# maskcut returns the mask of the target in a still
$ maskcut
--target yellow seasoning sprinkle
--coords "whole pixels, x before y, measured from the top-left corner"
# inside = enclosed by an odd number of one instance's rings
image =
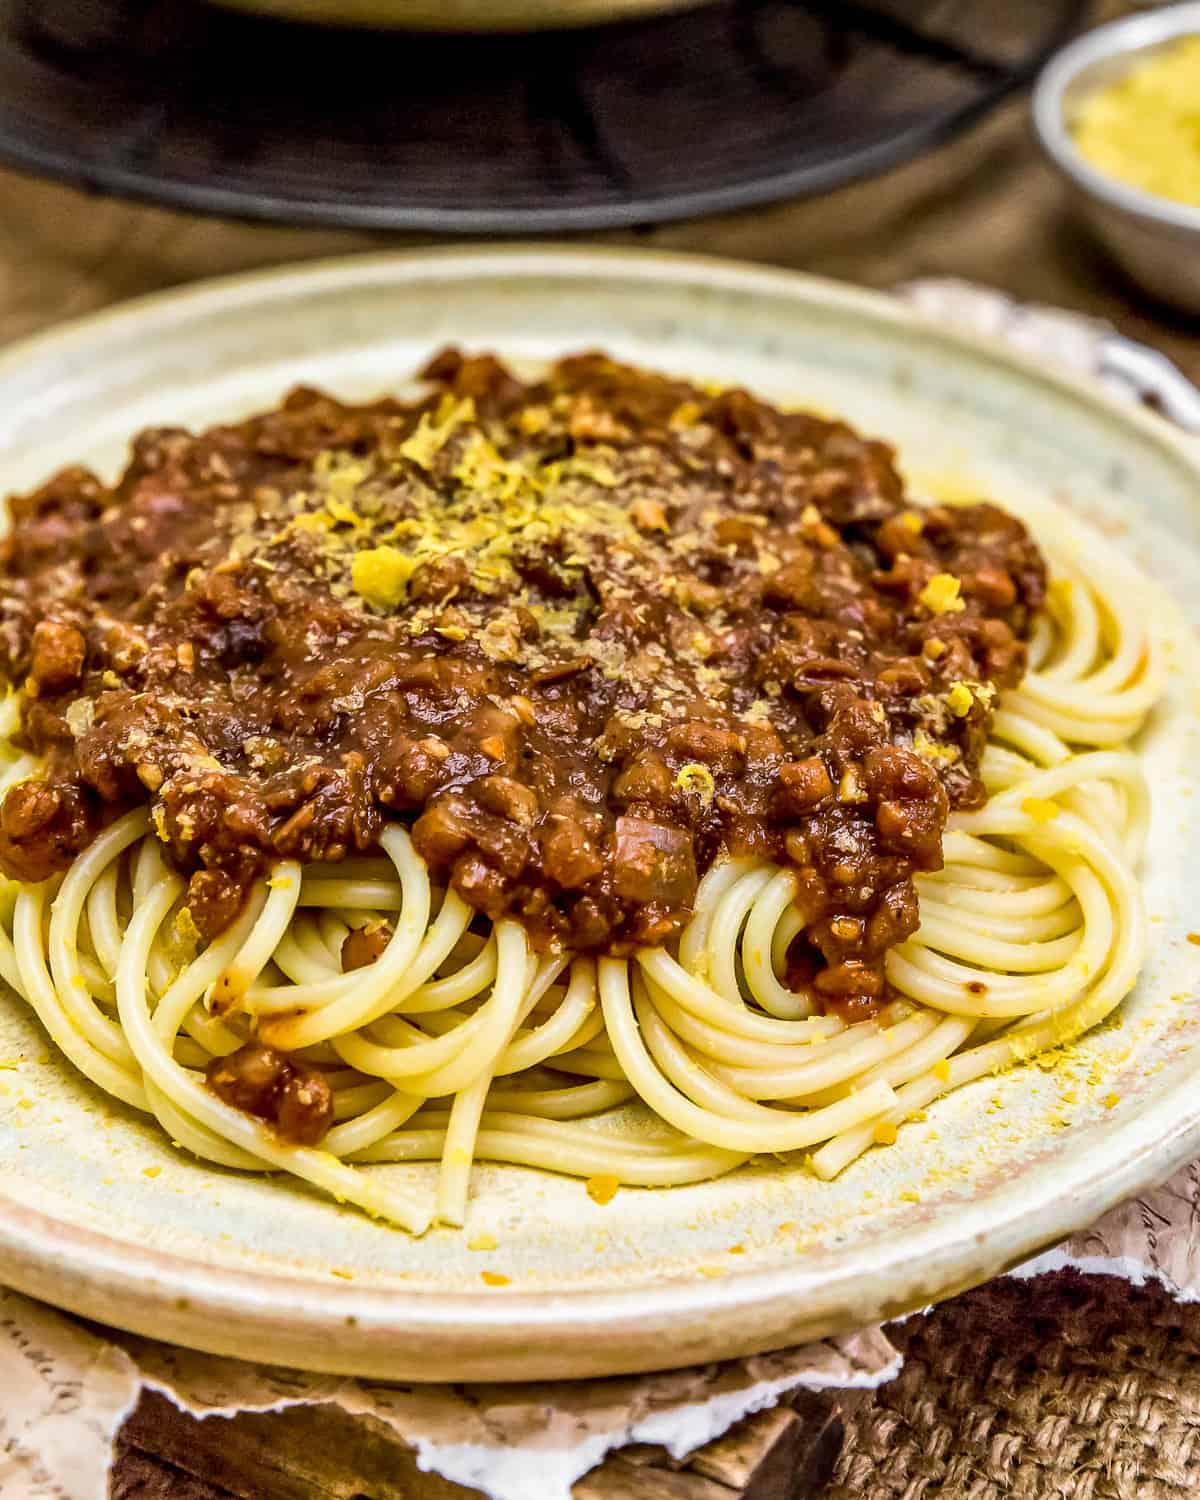
[[[961,597],[961,581],[951,574],[940,573],[933,576],[918,595],[918,601],[936,615],[959,612],[965,608],[965,604]]]
[[[1105,1096],[1102,1101],[1103,1107],[1107,1109],[1113,1109],[1120,1101],[1120,1095],[1114,1092]]]
[[[877,1123],[874,1128],[873,1137],[875,1143],[881,1145],[890,1145],[895,1143],[898,1133],[896,1124],[885,1120]]]
[[[523,409],[518,417],[518,424],[524,434],[531,436],[535,436],[544,431],[550,425],[551,417],[547,408],[543,406],[534,406]]]
[[[922,654],[928,661],[937,661],[948,649],[944,641],[935,637],[930,637],[923,642],[922,649]]]
[[[330,1274],[340,1279],[349,1280],[353,1279],[353,1272],[345,1268],[331,1267]]]
[[[286,890],[291,888],[293,884],[292,876],[280,875],[268,877],[266,884],[269,889],[281,889]]]
[[[489,1270],[485,1270],[480,1273],[481,1278],[486,1285],[497,1287],[505,1286],[511,1284],[511,1278],[503,1274]]]
[[[964,682],[955,682],[946,693],[945,698],[946,705],[952,715],[959,718],[965,717],[970,711],[974,703],[974,699],[969,687]]]
[[[471,1239],[468,1243],[467,1247],[469,1251],[477,1252],[490,1251],[497,1249],[497,1241],[490,1233],[482,1232]]]
[[[705,1277],[711,1279],[716,1279],[724,1276],[728,1273],[725,1267],[713,1265],[706,1265],[698,1268],[700,1274]]]
[[[684,765],[675,777],[675,784],[680,790],[697,793],[706,805],[711,802],[715,794],[715,781],[711,770],[706,766],[696,762],[692,762]]]
[[[1191,945],[1200,946],[1200,933],[1192,932],[1187,933],[1187,940]]]
[[[394,609],[405,597],[409,581],[416,568],[415,560],[395,547],[387,544],[356,553],[351,568],[351,581],[355,592],[369,604],[380,610]]]
[[[615,1176],[610,1174],[600,1174],[587,1178],[585,1186],[589,1197],[596,1203],[602,1206],[610,1202],[616,1194],[620,1185],[619,1179]]]
[[[326,503],[326,509],[329,515],[337,522],[358,528],[363,525],[363,518],[345,500],[332,495]]]
[[[691,638],[690,645],[692,650],[703,659],[707,659],[712,654],[713,643],[710,637],[702,632],[695,632]]]
[[[1036,822],[1047,823],[1054,820],[1059,816],[1060,808],[1054,801],[1042,798],[1030,796],[1023,799],[1021,803],[1021,809]]]
[[[423,412],[415,431],[399,446],[399,454],[422,468],[430,469],[434,458],[444,445],[456,425],[474,420],[475,410],[473,399],[469,397],[459,402],[448,394],[442,400],[435,417]]]
[[[660,502],[650,499],[640,498],[633,501],[629,508],[629,516],[635,527],[642,531],[656,531],[669,532],[670,526],[666,511]]]
[[[316,533],[330,531],[335,524],[334,519],[326,510],[322,509],[314,512],[305,512],[293,517],[290,523],[291,529],[295,531]]]
[[[899,524],[914,535],[920,534],[924,527],[924,518],[917,512],[910,510],[901,513],[896,519]]]
[[[950,1077],[950,1062],[946,1059],[942,1059],[935,1063],[932,1070],[935,1077],[942,1082],[948,1081]]]
[[[745,1246],[741,1244],[736,1244],[728,1248],[728,1253],[732,1255],[742,1255],[746,1253]]]
[[[686,428],[694,425],[700,420],[704,410],[696,401],[685,401],[672,412],[668,424],[675,429]]]
[[[156,1178],[161,1174],[162,1168],[159,1166],[148,1166],[142,1169],[144,1175],[149,1178]]]
[[[921,1201],[920,1196],[917,1192],[910,1190],[900,1192],[899,1197],[901,1201],[913,1203],[918,1203]]]
[[[180,939],[186,942],[199,942],[201,935],[197,926],[190,908],[185,906],[180,909],[174,921],[174,927]]]

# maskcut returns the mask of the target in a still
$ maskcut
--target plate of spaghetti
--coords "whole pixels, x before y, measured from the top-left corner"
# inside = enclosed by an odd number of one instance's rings
[[[1196,455],[1162,423],[1002,351],[928,326],[885,299],[796,277],[676,257],[525,249],[388,257],[250,277],[154,299],[30,342],[0,359],[7,532],[0,560],[0,977],[0,1277],[91,1316],[198,1347],[326,1370],[403,1378],[533,1378],[623,1372],[780,1346],[904,1311],[1010,1266],[1186,1160],[1200,1143],[1190,882],[1197,702],[1186,605],[1200,596]]]

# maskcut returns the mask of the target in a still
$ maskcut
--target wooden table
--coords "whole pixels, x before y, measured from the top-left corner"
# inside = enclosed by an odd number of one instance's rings
[[[1200,382],[1200,323],[1151,305],[1130,288],[1077,227],[1066,210],[1059,181],[1042,161],[1029,130],[1025,100],[1016,100],[957,144],[879,179],[814,200],[649,231],[595,236],[595,241],[691,250],[794,268],[883,288],[918,276],[953,275],[1000,287],[1018,297],[1087,311],[1168,352],[1184,371]],[[210,276],[284,262],[421,244],[415,237],[243,225],[98,199],[0,171],[0,342],[129,297]],[[332,1409],[198,1424],[181,1418],[159,1398],[145,1399],[127,1429],[112,1493],[121,1500],[220,1500],[450,1500],[469,1492],[417,1471],[412,1458]],[[796,1500],[819,1493],[832,1468],[841,1434],[832,1400],[802,1396],[798,1409],[762,1413],[682,1466],[670,1465],[661,1453],[643,1449],[612,1459],[576,1488],[580,1500]],[[1110,13],[1133,7],[1109,0],[1101,9]]]

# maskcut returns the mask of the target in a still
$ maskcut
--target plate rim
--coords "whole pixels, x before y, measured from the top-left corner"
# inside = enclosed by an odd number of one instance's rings
[[[1114,1122],[1109,1137],[1127,1150],[1086,1165],[1067,1184],[1034,1169],[987,1193],[985,1224],[977,1200],[955,1203],[956,1226],[948,1236],[940,1213],[904,1232],[903,1255],[914,1269],[893,1279],[895,1299],[884,1294],[883,1282],[901,1266],[897,1255],[881,1259],[878,1246],[852,1248],[834,1275],[805,1273],[803,1254],[789,1266],[640,1284],[628,1290],[526,1291],[517,1286],[468,1293],[362,1286],[300,1274],[222,1267],[193,1256],[146,1248],[53,1216],[11,1197],[0,1169],[0,1277],[17,1290],[128,1330],[210,1352],[245,1356],[246,1339],[255,1338],[265,1359],[326,1373],[416,1381],[454,1379],[515,1380],[622,1374],[764,1351],[796,1337],[727,1336],[736,1319],[783,1299],[798,1310],[788,1326],[799,1338],[820,1337],[900,1315],[994,1276],[1089,1224],[1117,1203],[1165,1177],[1200,1152],[1200,1095],[1190,1107],[1179,1086],[1162,1092],[1128,1120]],[[21,340],[0,353],[0,384],[30,359],[66,355],[151,321],[161,330],[240,303],[375,280],[387,285],[505,272],[514,278],[603,276],[725,290],[841,309],[1008,368],[1133,430],[1200,479],[1200,445],[1152,412],[1125,403],[1091,380],[1046,366],[1001,341],[940,323],[889,295],[812,275],[671,251],[521,243],[421,249],[344,257],[239,274],[150,294]],[[686,1339],[719,1311],[724,1334],[699,1357],[688,1344],[678,1358],[663,1339]],[[427,1348],[410,1357],[404,1345],[437,1335],[451,1351],[437,1365]],[[640,1356],[619,1344],[645,1329]]]

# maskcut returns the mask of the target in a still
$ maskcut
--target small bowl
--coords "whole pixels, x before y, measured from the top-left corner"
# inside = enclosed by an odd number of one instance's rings
[[[1094,231],[1126,271],[1154,295],[1178,307],[1200,313],[1200,208],[1166,199],[1129,185],[1090,164],[1078,150],[1070,130],[1085,97],[1123,76],[1146,59],[1189,36],[1200,35],[1200,3],[1184,3],[1118,20],[1084,34],[1054,55],[1039,77],[1033,96],[1033,122],[1042,147],[1073,189],[1076,202]]]

